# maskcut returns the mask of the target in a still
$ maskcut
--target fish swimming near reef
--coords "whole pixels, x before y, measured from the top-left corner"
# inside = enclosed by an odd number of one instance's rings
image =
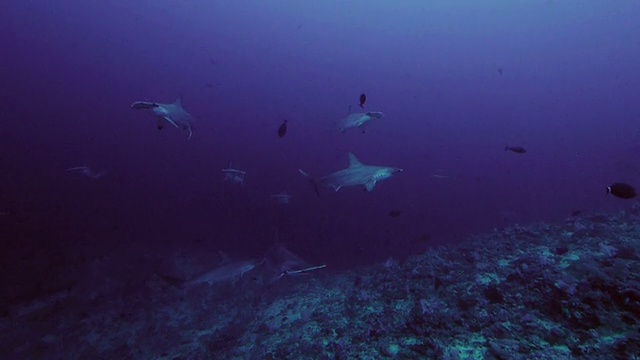
[[[131,108],[138,110],[147,110],[157,119],[157,129],[162,130],[167,123],[172,125],[177,128],[188,131],[189,135],[187,139],[191,139],[193,132],[193,127],[194,119],[182,106],[181,98],[177,98],[175,102],[171,103],[163,103],[140,101],[132,102]]]
[[[610,186],[606,187],[607,194],[611,194],[617,197],[624,199],[630,199],[636,197],[636,191],[634,187],[628,184],[624,183],[615,183]]]
[[[352,113],[350,114],[340,122],[339,129],[343,133],[349,128],[359,128],[364,132],[364,127],[369,121],[380,119],[384,117],[384,113],[377,111],[371,111],[373,112],[361,113]]]
[[[327,175],[318,179],[311,177],[308,173],[301,169],[298,170],[302,175],[312,180],[313,184],[319,183],[323,186],[332,188],[337,192],[344,187],[363,185],[368,192],[372,192],[378,182],[388,179],[397,174],[403,172],[403,169],[393,167],[364,165],[356,157],[353,153],[349,153],[349,166],[346,168]]]

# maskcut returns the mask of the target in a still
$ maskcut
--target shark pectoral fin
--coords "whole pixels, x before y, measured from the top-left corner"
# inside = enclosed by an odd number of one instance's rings
[[[188,129],[189,133],[188,139],[190,140],[192,137],[193,133],[192,128],[191,126],[187,126],[187,131]]]
[[[164,116],[163,119],[165,120],[174,126],[174,127],[179,128],[179,127],[170,117],[166,116]]]
[[[366,188],[367,191],[370,192],[374,190],[376,183],[376,182],[377,181],[374,180],[370,181],[365,184]]]

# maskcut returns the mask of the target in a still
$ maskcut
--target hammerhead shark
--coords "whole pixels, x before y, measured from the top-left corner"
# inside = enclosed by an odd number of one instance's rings
[[[193,124],[194,120],[192,116],[183,109],[181,99],[179,96],[174,102],[169,104],[153,102],[139,101],[134,102],[131,106],[133,109],[142,110],[150,110],[151,114],[157,119],[157,127],[160,131],[167,122],[175,127],[189,132],[189,139],[191,139],[193,132]]]
[[[290,203],[291,196],[288,192],[284,191],[278,194],[272,194],[271,197],[275,199],[278,204],[286,204]]]
[[[244,185],[245,181],[246,172],[232,167],[232,163],[230,163],[229,167],[225,169],[221,169],[224,174],[224,176],[223,180],[228,181],[232,183],[237,183],[241,185]]]
[[[319,183],[324,186],[333,188],[337,192],[343,187],[364,185],[368,192],[374,191],[377,182],[391,178],[394,175],[403,172],[403,169],[383,166],[375,166],[365,165],[360,162],[352,152],[348,153],[349,161],[349,166],[345,169],[340,170],[317,179],[312,178],[308,173],[301,169],[298,170],[302,175],[310,179],[313,184],[317,195],[318,193],[316,183]]]
[[[86,166],[80,166],[68,168],[64,171],[71,172],[75,172],[83,175],[92,179],[93,180],[100,178],[106,174],[106,172],[102,171],[98,173],[94,172],[92,169],[85,165]]]
[[[172,285],[182,288],[190,287],[201,284],[215,285],[239,279],[246,273],[252,270],[262,263],[251,260],[245,261],[237,261],[228,263],[220,266],[196,276],[189,280],[178,279],[166,276],[160,276]]]
[[[360,128],[364,133],[364,126],[369,122],[375,119],[380,119],[385,115],[381,112],[377,111],[371,111],[373,112],[361,113],[352,113],[350,114],[340,122],[339,130],[344,133],[347,128]]]

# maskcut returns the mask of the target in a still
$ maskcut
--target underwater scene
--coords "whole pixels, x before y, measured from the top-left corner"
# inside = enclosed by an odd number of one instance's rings
[[[0,10],[0,359],[250,359],[394,359],[493,360],[640,359],[640,122],[640,2],[581,0],[341,0],[4,0]]]

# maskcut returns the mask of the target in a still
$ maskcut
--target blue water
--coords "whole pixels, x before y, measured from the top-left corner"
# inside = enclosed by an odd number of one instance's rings
[[[179,251],[226,252],[233,258],[260,258],[276,241],[310,263],[341,269],[410,257],[438,245],[453,245],[473,235],[516,224],[565,220],[573,211],[611,213],[628,208],[632,202],[605,195],[605,187],[616,181],[640,186],[640,100],[640,3],[631,0],[605,1],[277,1],[33,1],[5,1],[0,6],[0,230],[3,248],[2,286],[11,289],[11,299],[27,299],[52,283],[64,281],[76,264],[109,255],[133,262],[151,253],[169,256]],[[319,176],[345,168],[351,151],[365,164],[403,168],[403,173],[381,182],[369,194],[361,187],[322,190],[319,198],[298,168]],[[181,95],[184,108],[195,118],[193,139],[170,125],[159,131],[153,118],[129,106],[135,101],[172,102]],[[366,111],[383,111],[386,117],[361,131],[338,132],[336,123],[357,107],[360,93],[367,93]],[[247,172],[244,186],[223,181],[222,170],[230,164]],[[106,174],[96,180],[64,169],[85,165]],[[271,195],[286,191],[292,195],[290,204],[278,204]],[[281,139],[276,132],[284,118],[288,120],[288,133]],[[504,151],[504,145],[525,147],[526,155]],[[145,263],[143,272],[151,272],[155,265]]]

